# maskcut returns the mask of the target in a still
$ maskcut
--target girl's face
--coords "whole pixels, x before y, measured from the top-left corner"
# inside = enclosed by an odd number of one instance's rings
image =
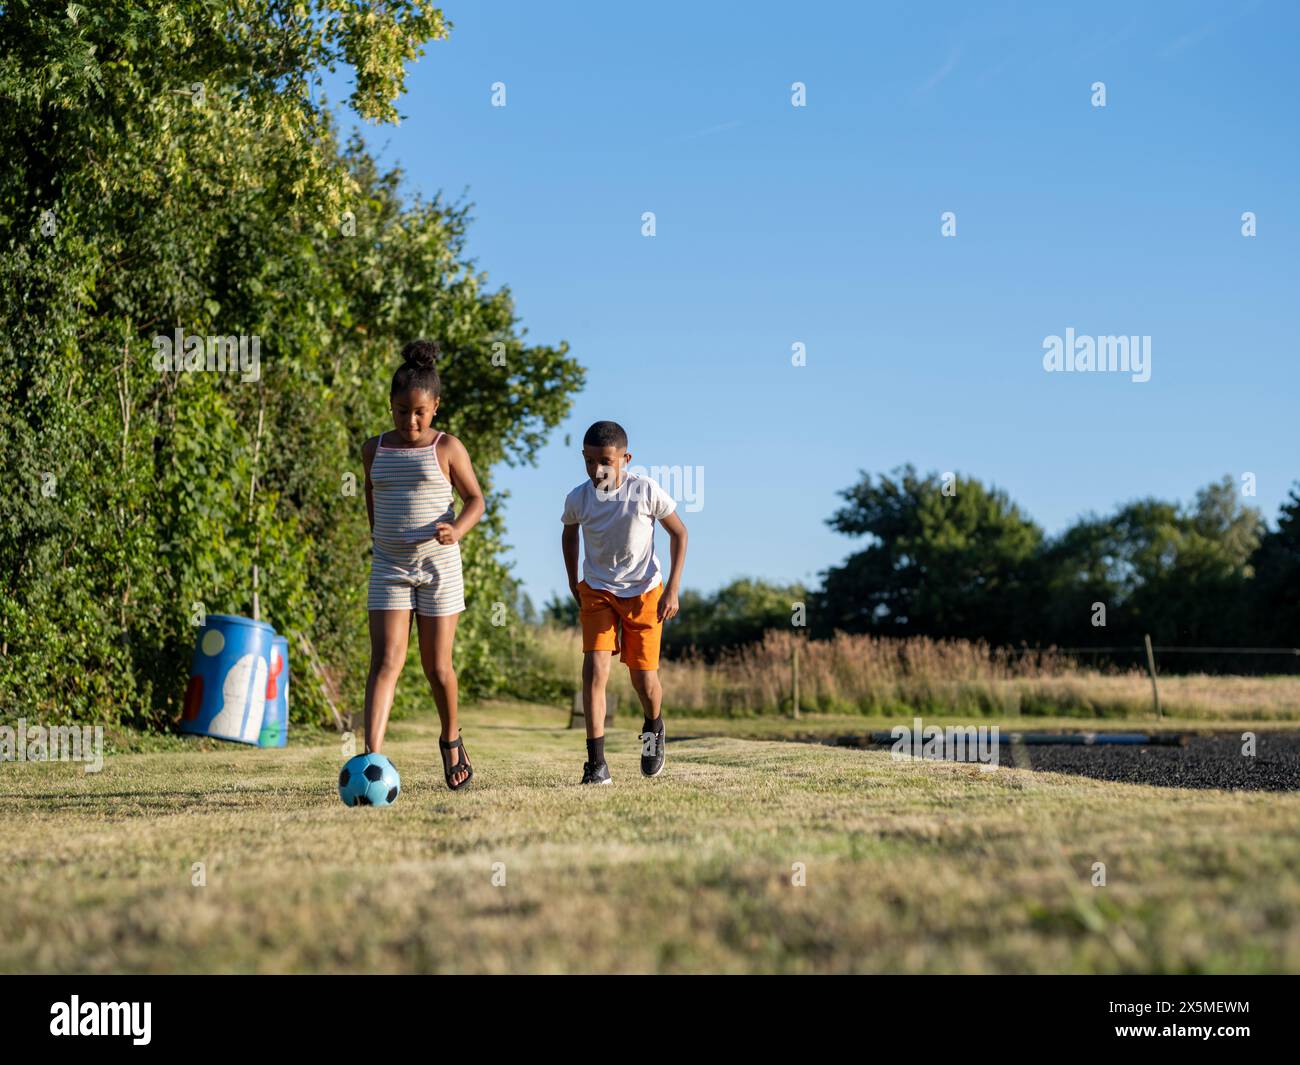
[[[390,402],[396,433],[408,442],[413,443],[419,440],[427,431],[438,408],[440,400],[427,391],[419,389],[392,394]]]

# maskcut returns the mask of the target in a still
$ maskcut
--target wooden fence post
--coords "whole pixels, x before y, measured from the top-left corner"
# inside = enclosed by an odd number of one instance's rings
[[[794,719],[800,719],[799,673],[798,648],[798,641],[794,640],[792,647],[792,715]]]
[[[1154,703],[1157,718],[1162,718],[1157,682],[1155,661],[1150,634],[1145,634],[1145,646],[1149,671],[1152,683]]]

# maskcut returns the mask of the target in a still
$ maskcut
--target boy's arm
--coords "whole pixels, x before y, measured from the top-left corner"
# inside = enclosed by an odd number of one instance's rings
[[[575,599],[581,602],[577,587],[578,583],[577,569],[578,565],[579,543],[579,524],[564,524],[562,536],[562,549],[569,587]]]
[[[671,560],[669,577],[657,608],[658,619],[661,623],[676,615],[679,609],[679,592],[688,539],[687,529],[675,511],[661,518],[660,522],[670,537],[670,550]]]

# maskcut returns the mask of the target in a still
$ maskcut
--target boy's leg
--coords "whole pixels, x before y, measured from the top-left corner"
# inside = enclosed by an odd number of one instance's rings
[[[604,754],[604,729],[606,714],[606,690],[613,653],[618,650],[618,616],[609,593],[590,588],[584,580],[578,584],[583,645],[583,704],[586,730],[588,765],[593,771],[599,768],[602,779],[593,779],[584,771],[584,783],[609,783]]]
[[[629,667],[629,674],[632,685],[642,706],[645,720],[649,722],[657,720],[661,713],[662,692],[657,669],[637,669]]]
[[[641,767],[643,775],[655,777],[663,770],[665,737],[661,709],[662,691],[658,674],[659,656],[663,625],[656,614],[662,590],[661,585],[644,595],[620,601],[623,630],[623,659],[629,670],[629,677],[643,709],[645,722],[641,737]]]
[[[365,702],[365,739],[367,752],[380,753],[397,681],[406,657],[408,643],[411,613],[409,609],[369,610],[369,626],[371,645],[371,662],[367,680]]]
[[[449,743],[459,735],[458,720],[458,682],[452,663],[452,652],[459,614],[429,616],[417,614],[416,621],[422,666],[431,688],[441,723],[441,738]],[[448,752],[452,766],[459,764],[461,748],[455,748]],[[460,784],[468,773],[463,770],[452,774],[452,784]]]
[[[662,772],[665,762],[665,728],[661,712],[662,693],[657,669],[647,669],[641,670],[629,668],[631,681],[643,708],[645,722],[640,736],[641,750],[641,771],[644,776],[655,777]]]
[[[583,675],[583,703],[587,740],[603,739],[606,709],[606,689],[611,666],[611,650],[595,650],[584,652]]]

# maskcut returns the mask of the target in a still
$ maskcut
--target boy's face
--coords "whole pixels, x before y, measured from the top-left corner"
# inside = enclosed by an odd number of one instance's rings
[[[631,454],[613,445],[598,447],[591,445],[584,445],[583,454],[587,472],[595,487],[600,490],[611,491],[622,485],[624,478],[624,470],[631,458]]]
[[[396,433],[408,442],[415,442],[426,432],[439,405],[439,399],[427,391],[420,389],[392,394],[390,402]]]

